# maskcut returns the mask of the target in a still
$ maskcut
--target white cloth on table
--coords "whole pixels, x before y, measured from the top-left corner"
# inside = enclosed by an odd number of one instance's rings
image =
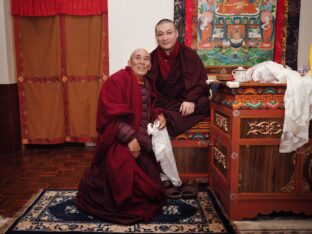
[[[157,161],[160,162],[160,165],[165,175],[161,174],[162,181],[163,180],[169,179],[175,187],[176,186],[181,186],[182,182],[179,176],[172,148],[170,139],[166,128],[159,130],[159,121],[155,121],[154,124],[150,123],[149,123],[147,127],[147,131],[149,135],[152,135],[152,147]]]
[[[286,78],[280,76],[280,72],[282,72],[286,70],[292,70],[288,67],[286,68],[282,65],[272,61],[267,61],[258,64],[250,68],[246,71],[247,80],[252,80],[256,82],[264,83],[275,82],[286,83]]]
[[[309,141],[309,124],[312,117],[312,79],[309,72],[304,78],[296,71],[292,70],[288,67],[284,67],[283,65],[271,61],[267,61],[258,64],[246,70],[246,74],[251,80],[262,83],[267,83],[271,82],[276,83],[287,83],[287,86],[284,99],[285,107],[285,112],[283,130],[279,151],[281,153],[289,153],[299,148]]]
[[[294,71],[285,71],[283,76],[287,77],[287,87],[284,100],[285,102],[285,115],[284,120],[283,133],[281,138],[281,142],[279,150],[282,153],[288,153],[294,151],[305,144],[309,141],[309,124],[312,117],[312,79],[309,72],[304,78],[298,72]]]

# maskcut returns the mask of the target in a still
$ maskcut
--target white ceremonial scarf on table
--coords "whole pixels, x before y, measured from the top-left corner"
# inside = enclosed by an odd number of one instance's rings
[[[246,72],[247,77],[252,80],[257,82],[264,83],[272,82],[275,83],[287,83],[287,86],[284,99],[285,107],[285,112],[283,130],[279,151],[281,153],[289,153],[297,149],[305,144],[309,141],[309,124],[312,117],[312,79],[310,71],[303,77],[296,71],[292,70],[288,67],[284,67],[283,65],[270,61],[266,61],[249,68]]]
[[[288,153],[294,151],[305,144],[309,141],[309,124],[312,117],[312,78],[309,72],[304,78],[296,71],[288,71],[283,74],[287,79],[287,87],[284,100],[285,104],[285,115],[284,120],[283,133],[281,138],[281,142],[279,150],[282,153]]]

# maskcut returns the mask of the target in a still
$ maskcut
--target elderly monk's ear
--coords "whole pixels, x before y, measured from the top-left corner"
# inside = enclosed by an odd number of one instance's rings
[[[128,60],[128,66],[131,67],[132,63],[131,64],[131,60]]]

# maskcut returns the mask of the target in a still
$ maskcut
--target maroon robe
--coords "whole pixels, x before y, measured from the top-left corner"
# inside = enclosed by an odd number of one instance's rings
[[[157,48],[151,53],[152,67],[149,75],[155,83],[156,87],[158,100],[157,105],[162,108],[167,121],[167,128],[170,136],[175,136],[182,133],[207,116],[209,116],[210,105],[208,97],[209,95],[208,88],[206,84],[207,76],[203,64],[201,60],[195,51],[181,43],[176,61],[172,65],[167,77],[163,78],[159,68],[160,64],[157,54]],[[183,101],[194,102],[195,104],[195,110],[193,114],[183,117],[179,111],[180,106]]]
[[[149,158],[142,163],[141,155],[137,160],[133,158],[128,148],[128,146],[117,139],[118,128],[121,120],[128,124],[137,132],[141,124],[142,108],[142,101],[141,92],[135,76],[130,68],[126,66],[127,69],[121,70],[110,77],[103,85],[99,99],[97,122],[98,138],[96,152],[91,165],[86,171],[81,180],[76,198],[76,204],[78,208],[95,217],[108,221],[126,224],[143,221],[146,222],[152,219],[155,214],[160,211],[165,202],[165,196],[164,189],[161,184],[157,167],[156,161]],[[153,178],[149,175],[157,175],[158,178]],[[144,165],[142,169],[139,165]]]

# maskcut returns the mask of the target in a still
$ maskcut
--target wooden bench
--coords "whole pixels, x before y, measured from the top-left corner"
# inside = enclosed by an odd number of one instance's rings
[[[210,149],[210,117],[207,117],[195,125],[184,133],[172,138],[171,137],[171,141],[179,173],[182,179],[201,179],[204,181],[208,180],[208,173]]]

